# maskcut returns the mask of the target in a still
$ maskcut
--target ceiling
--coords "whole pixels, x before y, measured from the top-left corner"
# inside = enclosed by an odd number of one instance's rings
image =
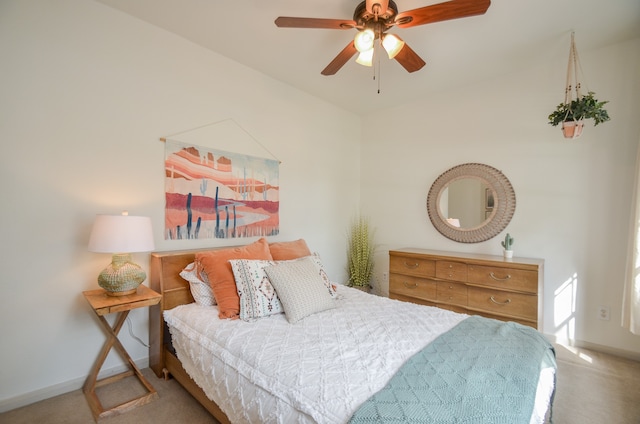
[[[362,114],[384,107],[395,106],[438,90],[462,86],[548,61],[561,49],[568,54],[571,31],[575,31],[576,45],[581,52],[640,37],[640,0],[494,0],[484,15],[389,31],[401,37],[428,63],[422,70],[409,74],[395,60],[381,59],[379,79],[373,81],[373,69],[356,64],[354,56],[335,76],[322,76],[319,72],[354,38],[355,30],[340,30],[277,28],[273,21],[279,16],[351,19],[359,0],[96,0],[178,35],[195,43],[352,112]],[[436,0],[395,0],[400,12],[441,2]]]

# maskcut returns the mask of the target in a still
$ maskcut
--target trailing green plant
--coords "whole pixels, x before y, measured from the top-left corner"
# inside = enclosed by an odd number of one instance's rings
[[[502,247],[506,250],[511,250],[514,240],[514,238],[509,235],[511,234],[507,233],[505,237],[505,240],[501,242]]]
[[[609,101],[600,101],[595,98],[595,93],[590,91],[588,94],[574,99],[569,103],[561,103],[557,106],[555,111],[548,116],[550,126],[556,126],[562,122],[571,121],[578,121],[586,119],[594,119],[594,127],[603,122],[609,121],[610,117],[606,109],[603,106]]]
[[[348,265],[348,273],[349,277],[348,282],[348,286],[364,287],[368,287],[373,273],[375,248],[374,241],[374,231],[372,230],[368,218],[359,216],[353,219],[348,235],[347,255]]]

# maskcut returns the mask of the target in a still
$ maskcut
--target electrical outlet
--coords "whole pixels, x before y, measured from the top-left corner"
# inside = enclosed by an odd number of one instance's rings
[[[609,321],[610,319],[610,307],[606,306],[599,306],[598,311],[598,318],[601,320]]]

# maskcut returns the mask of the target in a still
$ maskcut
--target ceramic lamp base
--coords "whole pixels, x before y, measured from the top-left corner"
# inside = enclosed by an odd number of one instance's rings
[[[122,296],[132,294],[136,292],[137,288],[146,278],[146,273],[141,267],[133,262],[130,254],[114,254],[112,257],[112,262],[99,274],[98,281],[99,286],[106,290],[107,294],[111,296]]]

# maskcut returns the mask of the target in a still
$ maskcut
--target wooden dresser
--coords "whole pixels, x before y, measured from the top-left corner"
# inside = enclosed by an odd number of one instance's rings
[[[389,282],[389,298],[438,307],[467,314],[475,314],[506,321],[514,321],[542,330],[543,260],[523,258],[505,259],[501,256],[459,253],[408,248],[390,251]]]

